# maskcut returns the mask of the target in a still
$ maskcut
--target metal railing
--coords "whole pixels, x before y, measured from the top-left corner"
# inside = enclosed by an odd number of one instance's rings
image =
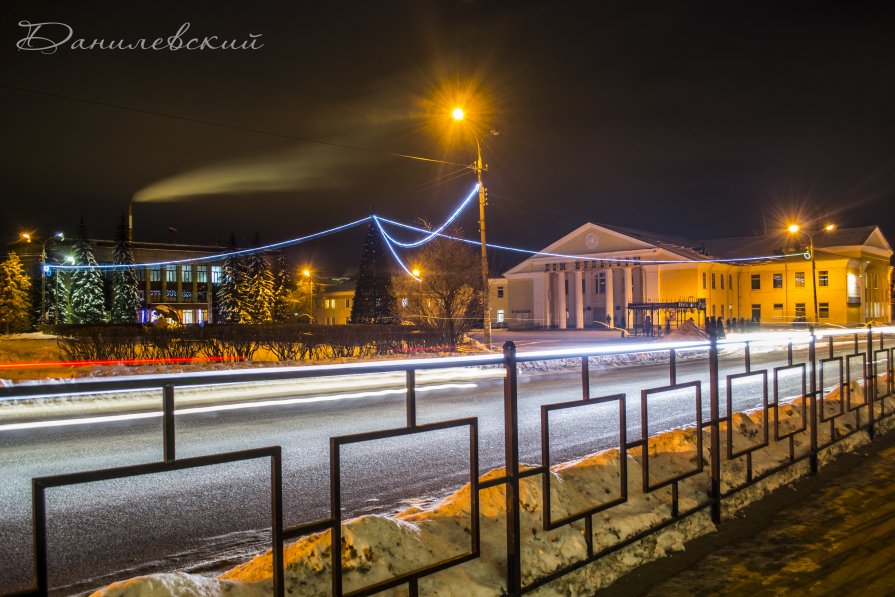
[[[888,404],[895,391],[893,372],[895,328],[828,331],[816,336],[813,331],[769,335],[786,343],[786,365],[754,371],[751,350],[757,339],[742,338],[723,341],[632,344],[575,351],[561,350],[519,353],[512,342],[506,342],[502,355],[480,355],[443,359],[411,359],[399,361],[126,377],[0,388],[0,399],[138,389],[162,389],[163,458],[160,462],[35,478],[32,482],[34,586],[20,595],[47,595],[49,591],[46,491],[51,488],[265,458],[271,459],[270,490],[274,595],[285,595],[283,541],[329,530],[333,545],[342,545],[341,478],[340,448],[347,445],[449,429],[469,429],[470,545],[467,552],[349,593],[343,592],[342,549],[331,549],[332,594],[359,597],[406,584],[411,596],[418,595],[420,578],[480,557],[479,492],[503,484],[506,489],[506,593],[520,595],[559,578],[707,508],[714,523],[720,525],[723,499],[806,458],[812,472],[817,473],[819,451],[855,433],[866,431],[872,439],[879,419],[895,415],[895,404]],[[177,460],[176,456],[175,389],[179,387],[404,371],[406,374],[405,427],[330,438],[330,517],[284,529],[283,525],[281,447],[275,446]],[[619,493],[580,511],[554,519],[551,506],[550,414],[558,411],[617,403],[619,434]],[[480,481],[477,418],[467,418],[417,425],[416,371],[451,367],[501,365],[505,370],[503,389],[505,474]],[[541,465],[521,469],[519,455],[518,373],[520,363],[571,358],[580,362],[581,400],[541,405]],[[543,527],[546,532],[583,520],[587,556],[524,585],[521,551],[520,480],[542,475]],[[649,410],[652,396],[679,391],[692,392],[695,404],[696,456],[693,465],[666,478],[653,479],[649,464]],[[640,390],[641,437],[629,440],[626,419],[627,395],[591,396],[591,357],[647,352],[667,353],[669,384]],[[594,545],[594,516],[628,502],[627,454],[640,452],[642,460],[642,492],[647,494],[670,487],[672,500],[668,517],[597,552]],[[735,449],[732,429],[733,397],[737,381],[753,377],[762,386],[760,440],[743,448]],[[781,401],[779,378],[790,370],[800,375],[801,395],[808,403],[798,427],[781,434],[778,414]],[[692,351],[707,351],[709,418],[703,419],[703,381],[678,382],[678,357]],[[753,474],[752,453],[769,445],[769,411],[774,408],[773,438],[790,442],[787,462]],[[704,501],[682,511],[679,502],[679,483],[704,471],[707,459],[710,491]],[[720,414],[719,350],[732,349],[742,345],[744,372],[726,376],[726,412]],[[721,463],[742,458],[746,464],[746,482],[722,491]],[[824,389],[835,386],[846,394],[839,411],[827,414],[824,405]],[[851,381],[862,378],[864,401],[852,401]],[[857,424],[845,433],[836,421],[854,412]],[[796,453],[795,437],[808,433],[808,451]],[[807,348],[805,362],[795,361],[793,344]],[[829,440],[820,443],[817,432],[821,425],[830,425]],[[851,352],[837,355],[833,345],[846,340]],[[727,423],[727,450],[721,451],[721,423]],[[709,431],[709,454],[704,454],[703,430]],[[835,371],[833,386],[823,372],[831,366]],[[878,383],[885,372],[885,383]]]

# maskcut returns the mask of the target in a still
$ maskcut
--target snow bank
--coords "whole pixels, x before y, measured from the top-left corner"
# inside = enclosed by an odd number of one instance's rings
[[[468,484],[429,509],[411,507],[393,516],[367,515],[343,523],[343,563],[345,591],[355,590],[466,552],[470,543],[470,488]],[[491,596],[505,592],[505,491],[503,485],[480,491],[481,557],[420,580],[421,594],[466,597]],[[533,592],[538,595],[590,595],[642,564],[685,548],[685,542],[715,530],[706,510],[671,525]],[[524,478],[519,486],[524,584],[585,558],[584,524],[580,521],[549,532],[542,531],[541,476]],[[170,595],[265,595],[271,592],[272,558],[268,551],[212,580],[180,573],[145,576],[114,584],[93,594],[97,597]],[[619,496],[620,475],[619,450],[611,449],[550,468],[553,518],[566,517]],[[671,488],[665,488],[645,495],[642,490],[643,450],[635,449],[627,453],[628,502],[593,516],[595,553],[671,518]],[[299,539],[285,548],[287,595],[328,595],[330,591],[330,539],[328,531]],[[658,434],[647,441],[650,476],[654,483],[698,466],[697,429],[689,427]],[[726,518],[778,487],[808,473],[807,462],[799,463],[724,499],[721,512]],[[703,430],[704,471],[679,484],[679,505],[681,512],[708,502],[710,429]],[[758,475],[790,460],[790,439],[774,441],[774,410],[769,408],[769,445],[752,453],[753,475]],[[732,415],[733,439],[736,450],[761,443],[763,415],[760,410]],[[746,459],[741,457],[732,461],[722,460],[721,472],[722,492],[741,486],[746,482]],[[780,406],[779,434],[801,428],[805,398]],[[855,413],[846,413],[833,424],[819,425],[818,442],[828,442],[832,433],[845,434],[856,429]],[[869,441],[865,432],[859,432],[821,452],[821,463],[829,462],[838,453],[853,450]],[[843,404],[839,389],[823,397],[825,416],[837,414]],[[795,457],[808,453],[808,432],[796,434],[791,444]],[[860,384],[851,382],[851,405],[865,401]],[[726,454],[727,425],[721,424],[721,451]],[[501,468],[482,475],[482,481],[504,474]],[[381,594],[404,595],[404,587]]]

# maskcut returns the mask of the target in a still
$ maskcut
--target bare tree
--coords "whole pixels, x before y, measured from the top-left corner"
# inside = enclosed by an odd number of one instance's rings
[[[475,248],[465,243],[441,237],[437,237],[419,249],[412,267],[419,270],[419,281],[405,274],[394,278],[395,293],[399,300],[402,319],[421,328],[436,331],[447,346],[455,347],[474,326],[481,322],[482,294],[479,256]],[[459,237],[461,232],[454,230],[451,235]]]

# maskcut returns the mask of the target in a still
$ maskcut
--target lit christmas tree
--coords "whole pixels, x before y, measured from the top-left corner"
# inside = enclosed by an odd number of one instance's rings
[[[75,265],[82,266],[72,272],[71,279],[71,292],[70,297],[73,322],[80,324],[94,324],[101,323],[104,319],[104,300],[103,283],[94,254],[94,248],[87,238],[86,227],[82,218],[79,226],[78,235],[73,247]]]
[[[222,266],[221,280],[217,295],[221,323],[239,323],[241,319],[242,296],[241,296],[243,272],[240,256],[228,254]],[[233,253],[237,248],[235,235],[232,234],[228,248],[228,253]]]
[[[398,324],[397,302],[392,289],[392,273],[389,259],[379,230],[375,223],[371,221],[364,244],[355,291],[354,301],[352,305],[351,322],[357,324]]]
[[[274,276],[273,285],[273,301],[271,311],[271,316],[274,323],[282,323],[288,320],[289,314],[289,308],[288,299],[295,287],[295,283],[284,254],[280,254],[277,258],[277,270]]]
[[[274,300],[274,279],[267,259],[261,251],[254,251],[246,256],[244,260],[245,266],[245,287],[241,321],[245,323],[262,324],[272,322],[272,308]],[[256,234],[255,245],[256,249],[260,244],[260,238]]]
[[[129,238],[129,232],[126,218],[123,214],[117,230],[117,236],[113,259],[116,265],[125,265],[132,266],[114,270],[112,308],[112,323],[121,324],[137,323],[139,305],[138,282],[134,266],[134,258]]]

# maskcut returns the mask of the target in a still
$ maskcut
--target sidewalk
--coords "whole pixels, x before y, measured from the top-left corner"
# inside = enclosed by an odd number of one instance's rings
[[[782,488],[742,512],[739,518],[723,522],[718,532],[687,544],[686,551],[649,564],[623,577],[601,594],[623,597],[642,595],[667,597],[688,595],[895,595],[895,431],[891,431],[857,453],[842,455],[815,476],[802,479],[789,488]]]

